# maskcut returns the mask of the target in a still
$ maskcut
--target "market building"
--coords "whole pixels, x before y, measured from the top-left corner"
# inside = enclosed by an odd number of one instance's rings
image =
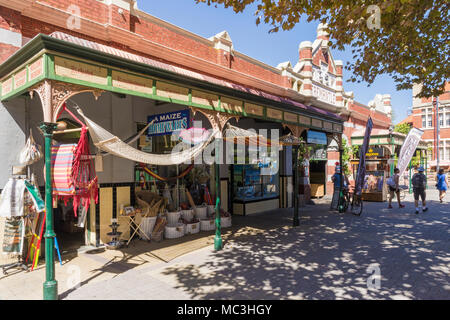
[[[365,127],[369,115],[374,120],[375,128],[386,129],[391,125],[391,107],[389,95],[379,95],[367,106],[354,101],[354,94],[343,90],[343,62],[334,60],[328,44],[328,36],[323,25],[318,26],[317,40],[300,42],[299,59],[294,66],[289,62],[272,67],[236,51],[230,35],[225,31],[206,39],[141,11],[134,0],[84,1],[62,1],[0,0],[0,156],[0,185],[4,186],[8,180],[31,130],[36,142],[48,151],[51,143],[76,143],[82,131],[77,119],[66,110],[75,112],[74,106],[79,106],[87,118],[109,133],[119,143],[143,129],[152,119],[177,117],[185,122],[170,125],[191,128],[196,120],[202,122],[202,129],[226,130],[229,126],[244,130],[274,130],[279,137],[288,134],[303,138],[313,150],[299,183],[304,202],[311,197],[311,186],[317,196],[332,193],[331,177],[339,157],[339,146],[342,136],[349,145],[353,132]],[[192,199],[186,199],[183,190],[191,181],[182,173],[196,173],[196,184],[208,186],[209,194],[219,196],[222,210],[243,215],[261,211],[294,206],[293,185],[292,146],[283,146],[275,158],[270,155],[272,136],[268,136],[267,152],[259,155],[256,162],[234,164],[222,163],[218,166],[199,164],[191,168],[175,165],[156,165],[144,170],[136,160],[142,153],[168,155],[177,144],[157,125],[131,145],[133,156],[100,156],[102,165],[96,166],[98,179],[98,203],[91,202],[83,231],[74,241],[80,244],[97,246],[110,242],[111,219],[126,219],[120,216],[124,206],[135,204],[136,193],[145,190],[172,197],[174,209],[189,200],[200,206],[204,201],[204,194],[192,189]],[[77,231],[63,203],[53,205],[58,212],[56,225],[60,224],[59,230],[69,234]],[[50,165],[42,160],[30,166],[30,171],[36,175],[38,185],[44,190],[44,166]],[[121,223],[120,231],[126,237],[131,235],[126,223]],[[267,166],[275,169],[261,179],[261,171]],[[249,142],[243,142],[247,154],[255,147]],[[178,177],[167,182],[157,177]],[[54,126],[62,121],[67,126],[63,129]],[[91,153],[98,152],[91,142]],[[52,190],[52,185],[45,185],[46,190]],[[93,126],[88,126],[92,138]]]
[[[6,185],[31,129],[37,143],[48,151],[53,139],[53,145],[76,143],[83,133],[74,106],[79,106],[87,118],[93,121],[88,127],[91,138],[94,138],[94,123],[113,137],[122,139],[132,136],[148,124],[151,118],[182,117],[185,127],[191,127],[194,121],[202,121],[203,128],[223,131],[228,123],[242,130],[275,130],[279,137],[290,133],[297,137],[311,128],[327,140],[340,140],[344,122],[334,110],[326,110],[315,103],[311,85],[306,77],[296,81],[296,90],[293,89],[293,78],[283,73],[282,70],[269,66],[236,51],[230,37],[226,31],[207,39],[203,38],[154,17],[137,9],[134,1],[111,1],[109,4],[93,1],[79,4],[80,16],[68,11],[69,1],[56,3],[34,1],[1,2],[2,27],[4,37],[1,66],[0,64],[2,152],[0,183]],[[189,169],[181,166],[152,166],[145,171],[137,164],[136,157],[142,156],[142,151],[150,156],[170,154],[175,144],[169,135],[159,134],[162,127],[159,122],[130,147],[132,154],[119,156],[101,156],[102,161],[96,171],[99,180],[85,181],[98,184],[98,202],[92,200],[82,232],[78,232],[74,209],[71,212],[64,202],[56,202],[62,194],[52,198],[52,193],[65,191],[58,185],[61,182],[53,179],[53,185],[45,184],[47,206],[53,202],[57,234],[80,234],[72,240],[79,245],[99,246],[111,242],[112,219],[119,219],[119,229],[125,239],[132,232],[122,216],[123,208],[135,204],[136,196],[143,188],[172,198],[172,211],[187,200],[201,206],[205,199],[202,194],[191,188],[191,199],[186,199],[182,189],[191,183],[188,176],[168,181],[153,178],[156,177],[179,177]],[[292,147],[286,145],[273,160],[269,144],[267,154],[260,153],[257,162],[219,166],[195,165],[191,173],[200,173],[195,177],[197,185],[206,185],[213,198],[216,194],[223,210],[237,215],[293,206]],[[67,165],[40,161],[29,166],[43,190],[45,181],[51,181],[50,177],[44,179],[44,165],[58,175],[57,166]],[[266,178],[256,181],[267,164],[274,169]],[[248,153],[254,146],[245,142]],[[98,152],[91,142],[91,154]],[[63,129],[54,127],[64,121]]]
[[[431,152],[428,152],[428,164],[431,171],[436,171],[438,153],[439,155],[439,167],[445,170],[450,169],[450,83],[445,83],[445,92],[439,96],[439,111],[437,112],[436,104],[432,101],[436,101],[436,97],[432,98],[418,98],[414,97],[420,92],[420,85],[414,85],[413,90],[411,114],[400,123],[410,123],[411,125],[424,131],[422,139],[427,142]],[[439,116],[439,148],[437,148],[438,141],[437,122]]]
[[[299,47],[299,60],[294,66],[289,62],[285,62],[278,65],[283,74],[291,78],[293,88],[299,90],[304,96],[308,97],[313,105],[338,114],[344,121],[344,128],[342,137],[347,145],[351,146],[351,138],[354,132],[365,129],[369,116],[373,119],[374,129],[382,129],[389,130],[392,125],[392,111],[391,98],[389,94],[378,94],[366,105],[357,101],[353,92],[345,92],[343,84],[343,61],[335,60],[328,44],[329,36],[324,25],[320,24],[317,29],[317,37],[314,42],[302,41]],[[309,168],[304,175],[301,190],[306,202],[312,197],[320,197],[326,194],[330,196],[333,192],[333,185],[331,178],[335,172],[336,164],[339,160],[339,151],[335,141],[328,141],[326,145],[318,143],[312,139],[310,145],[312,149],[309,164]],[[306,142],[308,133],[304,132]],[[311,135],[313,130],[308,130]],[[350,176],[350,182],[354,178]]]

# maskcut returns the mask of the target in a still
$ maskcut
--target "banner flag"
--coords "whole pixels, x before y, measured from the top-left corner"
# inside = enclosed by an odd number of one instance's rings
[[[373,122],[371,118],[370,116],[367,122],[363,143],[360,150],[360,157],[358,169],[355,184],[355,194],[357,195],[361,195],[363,184],[365,179],[366,165],[366,155],[368,151],[370,141],[370,137],[372,130],[373,126]]]
[[[424,132],[421,130],[413,127],[409,132],[401,148],[398,159],[397,168],[400,170],[399,175],[402,176],[413,156]]]

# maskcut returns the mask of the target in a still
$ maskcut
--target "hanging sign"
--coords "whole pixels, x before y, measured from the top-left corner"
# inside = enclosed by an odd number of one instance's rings
[[[363,143],[360,150],[360,156],[358,169],[356,179],[355,185],[355,189],[354,193],[357,195],[361,195],[363,184],[365,179],[366,165],[366,155],[369,149],[370,137],[372,130],[373,126],[373,122],[370,116],[369,118],[366,127]]]
[[[399,154],[397,167],[398,167],[400,171],[399,173],[400,177],[404,172],[413,156],[419,143],[424,132],[421,130],[413,127],[409,132],[403,144]]]
[[[165,135],[169,135],[176,131],[189,128],[190,121],[190,112],[187,108],[186,110],[148,116],[148,123],[153,122],[148,128],[147,133],[147,137]]]
[[[308,144],[312,144],[327,145],[327,137],[325,133],[323,132],[308,130],[307,133],[307,142]]]
[[[367,158],[380,158],[384,156],[384,148],[382,147],[370,147],[367,152],[366,155]]]

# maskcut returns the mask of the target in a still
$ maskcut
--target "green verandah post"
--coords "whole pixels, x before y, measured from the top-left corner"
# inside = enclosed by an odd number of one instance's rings
[[[214,242],[214,248],[217,252],[222,249],[221,225],[220,204],[220,160],[220,146],[221,140],[216,137],[215,142],[215,181],[216,197],[215,214],[216,212],[215,222],[216,230]]]
[[[45,195],[46,217],[46,231],[44,235],[45,241],[45,252],[46,274],[46,280],[43,285],[43,296],[44,300],[57,300],[58,298],[57,282],[55,279],[54,244],[54,240],[56,236],[53,226],[52,184],[51,167],[51,143],[54,132],[57,126],[55,123],[51,123],[43,122],[40,127],[43,132],[45,140]]]
[[[299,226],[299,183],[298,178],[299,174],[298,169],[298,158],[299,146],[294,145],[293,147],[294,155],[294,197],[294,209],[293,226]]]

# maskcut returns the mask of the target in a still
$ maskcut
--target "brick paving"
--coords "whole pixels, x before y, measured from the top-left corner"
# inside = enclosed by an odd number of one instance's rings
[[[437,203],[437,190],[428,190],[430,211],[416,215],[411,196],[407,196],[405,209],[387,209],[387,203],[366,203],[362,216],[329,212],[327,204],[309,205],[301,211],[300,227],[290,227],[292,210],[281,210],[245,217],[233,217],[234,225],[250,227],[233,227],[233,233],[225,240],[225,249],[216,253],[210,246],[176,258],[168,263],[155,261],[129,268],[103,279],[85,280],[82,286],[74,290],[66,290],[61,286],[59,293],[61,299],[450,299],[450,205]],[[14,289],[10,278],[10,294],[0,293],[0,298],[30,298],[20,294],[20,282]],[[377,284],[373,280],[373,270],[368,267],[380,269],[380,287],[368,288],[368,284]]]

